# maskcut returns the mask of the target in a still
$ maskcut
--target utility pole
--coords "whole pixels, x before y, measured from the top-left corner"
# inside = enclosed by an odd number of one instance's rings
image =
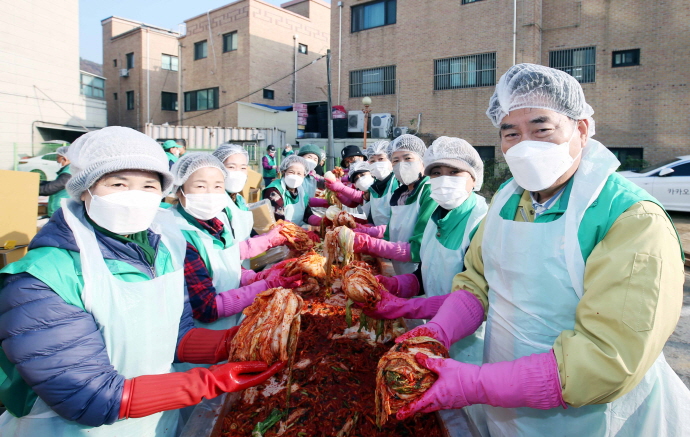
[[[335,168],[335,161],[334,138],[333,128],[332,107],[331,66],[331,51],[329,48],[327,51],[327,76],[328,98],[328,146],[327,155],[330,169]]]

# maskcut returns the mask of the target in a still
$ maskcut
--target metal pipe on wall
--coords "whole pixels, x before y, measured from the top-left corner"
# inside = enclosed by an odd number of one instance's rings
[[[293,65],[293,103],[297,103],[296,95],[297,91],[297,47],[298,43],[297,42],[298,36],[296,33],[293,37],[294,41]]]
[[[516,45],[517,23],[517,0],[513,0],[513,52],[512,65],[516,65]]]
[[[338,105],[340,105],[341,87],[341,72],[342,50],[342,10],[343,6],[342,1],[338,1],[339,13],[339,32],[338,55]]]
[[[146,31],[147,39],[147,78],[147,118],[146,123],[151,123],[150,110],[150,29],[146,28],[147,32]]]

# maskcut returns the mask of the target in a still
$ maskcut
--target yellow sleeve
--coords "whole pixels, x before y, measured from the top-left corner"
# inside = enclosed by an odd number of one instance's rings
[[[456,291],[460,289],[469,291],[477,297],[483,305],[485,316],[488,310],[488,293],[489,287],[484,275],[484,267],[481,248],[485,223],[483,219],[475,234],[465,255],[464,260],[465,271],[456,275],[453,280],[452,285],[452,291]]]
[[[603,240],[596,245],[585,265],[584,294],[576,310],[575,330],[561,332],[554,345],[565,402],[575,407],[591,404],[608,403],[627,393],[638,384],[660,354],[665,343],[674,330],[682,308],[684,272],[679,243],[674,227],[662,209],[656,204],[644,201],[634,204],[616,220]]]

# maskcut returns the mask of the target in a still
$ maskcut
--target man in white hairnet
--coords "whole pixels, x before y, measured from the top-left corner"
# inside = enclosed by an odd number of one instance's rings
[[[464,258],[466,271],[455,276],[450,294],[432,320],[395,341],[419,335],[432,336],[448,346],[474,332],[487,317],[483,366],[417,355],[417,362],[439,375],[438,381],[424,395],[396,413],[401,420],[413,414],[483,404],[487,420],[483,432],[492,436],[545,435],[602,436],[688,435],[690,431],[690,393],[666,362],[662,350],[679,317],[683,295],[683,253],[673,224],[656,199],[615,173],[620,163],[606,147],[590,138],[593,132],[592,108],[587,104],[580,84],[567,73],[538,65],[524,64],[513,66],[499,81],[486,114],[500,131],[501,147],[514,178],[505,183],[496,195]]]

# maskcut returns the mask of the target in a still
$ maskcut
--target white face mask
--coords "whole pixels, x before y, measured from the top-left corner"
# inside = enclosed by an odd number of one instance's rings
[[[94,195],[88,191],[92,198],[87,210],[90,218],[98,225],[114,233],[121,235],[128,235],[137,233],[148,229],[153,221],[160,207],[161,195],[140,190],[125,190],[103,196]]]
[[[289,188],[294,189],[302,185],[303,182],[305,178],[294,174],[289,174],[284,177],[285,184],[289,187]]]
[[[512,147],[504,154],[508,166],[518,185],[526,190],[533,192],[544,190],[552,186],[573,164],[576,159],[580,156],[581,152],[574,158],[569,154],[570,142],[579,130],[575,129],[569,141],[559,144],[555,143],[529,140],[523,141]]]
[[[306,172],[309,173],[313,171],[316,168],[317,164],[317,163],[309,159],[305,159],[307,165]]]
[[[430,180],[431,193],[430,197],[436,201],[441,207],[447,210],[451,210],[456,208],[462,204],[468,198],[470,193],[466,190],[467,177],[449,176],[440,176]]]
[[[181,189],[182,194],[186,199],[184,208],[187,213],[200,220],[209,220],[217,216],[224,208],[228,206],[229,202],[228,196],[224,193],[210,193],[188,194],[184,193]]]
[[[367,191],[371,186],[374,182],[374,178],[370,175],[365,174],[365,175],[360,176],[357,180],[355,184],[356,188],[360,190],[361,191]]]
[[[175,149],[171,152],[174,156],[179,157],[180,155],[180,151],[179,149]]]
[[[372,167],[371,173],[377,180],[382,180],[388,177],[392,171],[392,165],[390,161],[382,161],[371,164],[371,169]]]
[[[393,168],[393,171],[395,175],[399,182],[405,185],[411,184],[419,179],[420,175],[423,170],[423,165],[421,161],[414,161],[410,162],[407,161],[396,164]]]
[[[244,187],[246,183],[247,179],[247,174],[241,171],[231,170],[227,170],[227,176],[225,180],[225,188],[228,192],[232,193],[236,193],[241,192]]]

